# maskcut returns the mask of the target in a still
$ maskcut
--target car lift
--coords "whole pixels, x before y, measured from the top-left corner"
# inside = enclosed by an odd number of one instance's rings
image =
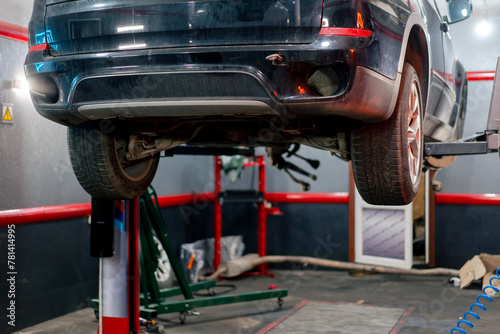
[[[444,156],[471,155],[478,154],[484,154],[498,152],[500,148],[500,138],[499,134],[500,118],[500,80],[497,75],[500,74],[500,57],[497,62],[497,65],[490,107],[487,123],[486,130],[471,137],[455,142],[433,142],[425,143],[424,156]]]
[[[99,321],[99,333],[110,334],[140,334],[140,318],[150,324],[152,319],[161,314],[179,312],[180,322],[184,323],[188,314],[196,314],[194,308],[273,298],[277,298],[279,307],[289,292],[285,289],[277,289],[240,294],[194,298],[193,291],[208,289],[210,293],[216,282],[212,281],[188,284],[165,227],[157,201],[153,202],[152,196],[156,199],[155,192],[147,192],[138,199],[127,201],[112,201],[92,200],[91,235],[91,256],[100,257],[99,299],[91,301],[91,305],[96,311]],[[154,275],[157,263],[157,250],[153,235],[153,230],[161,243],[168,256],[173,271],[180,287],[160,289]],[[210,151],[210,155],[232,155],[236,154],[253,155],[254,149],[235,149],[217,148]],[[179,147],[174,154],[209,154],[206,149],[194,147]],[[177,301],[166,301],[165,298],[183,294],[184,299]],[[141,269],[141,282],[143,294],[139,294],[139,262]],[[141,241],[142,252],[139,254],[139,237]]]

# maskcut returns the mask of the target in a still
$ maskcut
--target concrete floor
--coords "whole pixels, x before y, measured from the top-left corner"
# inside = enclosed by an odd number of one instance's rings
[[[368,333],[412,334],[449,333],[463,313],[467,311],[480,293],[479,287],[461,290],[448,284],[448,277],[419,277],[375,274],[357,277],[343,271],[283,270],[272,270],[276,278],[253,276],[220,283],[236,285],[234,293],[247,292],[267,289],[270,284],[274,284],[279,288],[289,288],[289,295],[280,309],[275,299],[197,309],[202,315],[188,317],[184,325],[180,324],[177,314],[161,315],[158,320],[167,333],[181,333],[186,334],[205,333],[209,334],[234,333],[242,334],[251,333],[265,334],[298,333]],[[97,323],[93,310],[86,308],[74,313],[23,330],[16,333],[31,334],[53,333],[62,334],[97,334]],[[487,311],[473,309],[481,316],[480,320],[473,319],[474,328],[470,329],[462,324],[467,333],[476,333],[491,334],[500,332],[500,298],[490,302],[484,301]],[[222,287],[215,290],[220,291],[227,289]]]

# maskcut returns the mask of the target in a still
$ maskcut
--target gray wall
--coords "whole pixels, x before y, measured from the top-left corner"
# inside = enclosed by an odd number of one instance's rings
[[[32,105],[27,89],[15,90],[5,88],[5,83],[14,80],[23,80],[24,75],[23,68],[24,58],[27,51],[27,45],[23,43],[6,39],[0,38],[0,91],[0,103],[13,104],[13,124],[0,124],[0,170],[5,171],[0,174],[0,210],[82,202],[88,202],[89,199],[85,192],[78,187],[70,165],[66,145],[66,129],[43,118],[37,114]]]
[[[0,21],[3,21],[22,26],[27,27],[32,12],[33,0],[2,0],[0,3]]]

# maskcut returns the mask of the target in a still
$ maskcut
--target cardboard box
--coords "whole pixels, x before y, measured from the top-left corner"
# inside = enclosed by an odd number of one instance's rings
[[[476,280],[483,279],[483,289],[490,284],[489,282],[492,277],[496,276],[495,273],[496,269],[500,267],[500,255],[483,254],[475,256],[462,267],[459,272],[461,288],[466,288]],[[500,296],[500,293],[496,293],[491,289],[487,289],[486,294],[493,297]],[[500,289],[500,280],[495,279],[492,283],[496,287]]]

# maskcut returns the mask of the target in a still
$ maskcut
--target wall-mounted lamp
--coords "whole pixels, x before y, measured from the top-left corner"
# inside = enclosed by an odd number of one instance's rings
[[[476,33],[480,36],[486,36],[490,34],[492,30],[492,28],[491,24],[488,19],[488,7],[486,1],[487,0],[483,0],[482,3],[483,8],[482,9],[482,18],[478,25],[476,27]]]
[[[480,36],[485,36],[490,34],[492,30],[492,29],[491,25],[484,17],[476,27],[476,33]]]

